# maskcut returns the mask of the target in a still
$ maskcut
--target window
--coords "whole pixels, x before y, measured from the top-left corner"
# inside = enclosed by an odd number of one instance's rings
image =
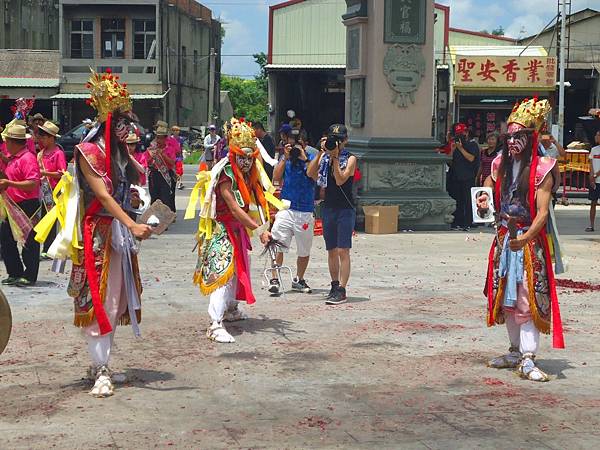
[[[156,24],[155,20],[133,20],[134,39],[133,40],[133,49],[134,59],[156,59]]]
[[[194,66],[194,76],[197,77],[198,71],[198,66],[199,62],[198,55],[198,51],[196,50],[194,50],[193,62]]]
[[[182,73],[181,80],[184,85],[186,81],[187,71],[187,48],[184,46],[182,46],[181,55],[182,60],[181,65],[181,69]]]
[[[93,58],[93,20],[83,19],[79,20],[71,20],[71,58]]]
[[[101,19],[102,34],[102,58],[124,58],[125,25],[125,19]]]

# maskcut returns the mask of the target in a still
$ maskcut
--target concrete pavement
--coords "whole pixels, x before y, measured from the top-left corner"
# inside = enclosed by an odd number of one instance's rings
[[[267,261],[254,257],[253,276],[258,302],[247,310],[252,319],[230,327],[238,342],[230,345],[210,343],[205,337],[207,301],[190,282],[195,263],[193,232],[195,223],[180,220],[164,235],[142,244],[141,265],[145,291],[141,341],[134,339],[128,327],[118,330],[112,366],[128,374],[128,383],[118,387],[115,397],[99,400],[88,397],[89,383],[83,379],[88,360],[83,338],[71,324],[71,302],[66,293],[67,275],[52,274],[43,262],[39,285],[32,289],[5,288],[14,312],[14,334],[5,353],[0,356],[0,448],[333,448],[448,449],[492,448],[561,449],[596,448],[600,426],[599,293],[588,289],[561,288],[559,292],[566,331],[567,351],[552,350],[550,337],[543,337],[539,363],[552,377],[551,383],[537,384],[521,380],[511,372],[487,369],[484,362],[507,349],[506,331],[501,327],[486,328],[482,291],[485,262],[492,236],[487,230],[468,233],[402,233],[387,236],[357,235],[352,253],[354,264],[347,305],[325,306],[321,295],[329,283],[323,240],[317,237],[307,279],[316,290],[312,295],[290,293],[281,298],[270,298],[259,276]],[[584,205],[557,208],[570,271],[561,277],[600,284],[599,235],[583,233],[588,210]],[[185,208],[189,189],[178,196],[178,208]]]

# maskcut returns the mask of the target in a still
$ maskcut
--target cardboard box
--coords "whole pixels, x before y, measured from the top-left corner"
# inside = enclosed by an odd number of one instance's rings
[[[363,206],[363,210],[365,215],[365,232],[368,234],[394,234],[398,232],[398,222],[399,208],[397,204],[393,206]]]

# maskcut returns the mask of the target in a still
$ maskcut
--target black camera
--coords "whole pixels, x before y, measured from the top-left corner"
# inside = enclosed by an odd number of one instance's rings
[[[293,146],[290,151],[290,159],[294,161],[298,160],[300,156],[300,152],[301,152],[300,148],[298,144],[297,144]]]
[[[324,145],[325,145],[326,150],[331,151],[335,149],[339,142],[339,138],[334,135],[328,135]]]

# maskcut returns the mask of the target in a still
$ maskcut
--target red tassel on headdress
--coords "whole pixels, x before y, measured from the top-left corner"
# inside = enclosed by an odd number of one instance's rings
[[[105,124],[105,160],[106,170],[108,178],[111,178],[111,132],[112,114],[113,113],[109,112]]]

